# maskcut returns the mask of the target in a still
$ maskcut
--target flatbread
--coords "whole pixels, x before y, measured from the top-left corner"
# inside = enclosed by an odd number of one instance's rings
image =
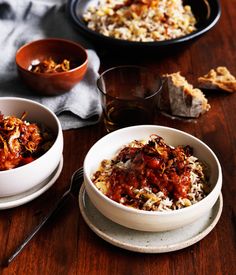
[[[236,91],[236,79],[229,71],[226,67],[225,67],[220,66],[215,69],[211,69],[207,74],[203,76],[198,78],[199,87],[201,88],[210,89],[217,89],[232,93]]]

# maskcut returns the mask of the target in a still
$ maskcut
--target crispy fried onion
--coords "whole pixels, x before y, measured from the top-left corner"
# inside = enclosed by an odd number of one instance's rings
[[[0,170],[8,170],[22,165],[30,162],[34,160],[33,154],[37,151],[42,139],[39,127],[34,123],[31,124],[25,121],[26,113],[24,112],[20,118],[13,116],[5,116],[5,118],[3,114],[0,114]]]
[[[46,59],[39,63],[35,65],[31,64],[29,70],[36,73],[51,73],[62,72],[66,72],[70,70],[70,61],[66,59],[65,59],[60,63],[55,62],[51,57],[48,59]]]

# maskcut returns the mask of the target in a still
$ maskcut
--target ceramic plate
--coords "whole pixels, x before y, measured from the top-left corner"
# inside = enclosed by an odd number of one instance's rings
[[[135,42],[108,37],[103,35],[88,28],[85,23],[83,19],[83,14],[88,8],[91,4],[96,6],[99,0],[68,0],[67,9],[68,14],[72,21],[79,31],[87,36],[96,43],[100,43],[103,47],[108,44],[115,46],[122,46],[134,48],[157,48],[164,47],[177,44],[191,40],[198,37],[203,34],[210,30],[218,21],[220,17],[221,13],[221,9],[220,5],[219,0],[184,0],[184,4],[190,5],[195,16],[197,20],[197,31],[185,36],[175,39],[153,42]]]
[[[191,224],[175,230],[164,232],[142,232],[123,227],[111,221],[105,217],[94,207],[85,191],[84,185],[81,186],[79,197],[79,206],[83,217],[88,226],[100,237],[106,241],[118,247],[132,251],[144,253],[161,253],[174,251],[182,249],[194,244],[202,239],[213,230],[221,215],[223,206],[223,199],[221,194],[213,208],[197,221]]]
[[[12,208],[19,206],[31,201],[39,196],[45,192],[55,183],[59,176],[62,170],[63,164],[63,157],[61,157],[61,159],[57,167],[53,173],[44,181],[35,187],[29,190],[18,195],[11,196],[7,197],[1,197],[0,200],[0,210]]]

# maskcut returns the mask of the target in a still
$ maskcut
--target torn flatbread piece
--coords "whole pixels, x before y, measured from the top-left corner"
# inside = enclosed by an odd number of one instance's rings
[[[162,76],[163,80],[163,89],[161,95],[159,99],[159,106],[160,110],[169,113],[174,116],[196,118],[208,111],[210,108],[208,101],[205,96],[200,89],[194,87],[182,76],[181,76],[180,72],[170,74],[166,74]]]
[[[226,67],[220,66],[215,69],[211,69],[207,74],[202,77],[198,78],[199,87],[201,88],[210,89],[217,89],[232,93],[236,91],[236,79],[229,71]]]

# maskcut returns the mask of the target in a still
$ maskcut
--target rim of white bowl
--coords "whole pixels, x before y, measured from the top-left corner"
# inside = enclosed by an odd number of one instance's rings
[[[0,174],[7,173],[14,173],[14,171],[22,169],[26,166],[28,167],[34,165],[35,162],[40,159],[45,158],[49,151],[50,151],[57,145],[55,145],[59,137],[60,133],[61,132],[62,132],[61,124],[59,120],[53,111],[52,111],[47,107],[44,105],[33,100],[24,98],[16,97],[0,97],[0,102],[3,101],[16,101],[27,102],[31,104],[36,105],[43,109],[50,114],[54,118],[57,125],[57,131],[55,134],[56,137],[54,141],[52,146],[42,155],[38,158],[31,162],[15,168],[8,170],[4,170],[0,171]]]
[[[147,215],[154,216],[158,215],[162,216],[170,215],[174,215],[177,213],[182,213],[190,211],[206,202],[206,200],[210,200],[216,191],[217,192],[216,201],[220,193],[222,186],[222,169],[219,161],[216,155],[210,147],[202,141],[196,137],[188,133],[178,129],[170,127],[158,125],[138,125],[136,126],[131,126],[116,130],[116,131],[109,133],[97,141],[89,150],[84,160],[84,175],[92,188],[95,192],[109,203],[123,210],[134,213]],[[213,157],[217,165],[218,173],[217,182],[214,187],[208,195],[204,198],[198,202],[190,206],[184,208],[178,209],[171,211],[159,212],[161,211],[149,211],[137,209],[123,205],[109,198],[98,189],[92,182],[87,170],[87,159],[93,148],[103,141],[111,136],[121,132],[129,131],[137,128],[145,128],[164,129],[180,133],[192,138],[197,141],[209,151]]]

